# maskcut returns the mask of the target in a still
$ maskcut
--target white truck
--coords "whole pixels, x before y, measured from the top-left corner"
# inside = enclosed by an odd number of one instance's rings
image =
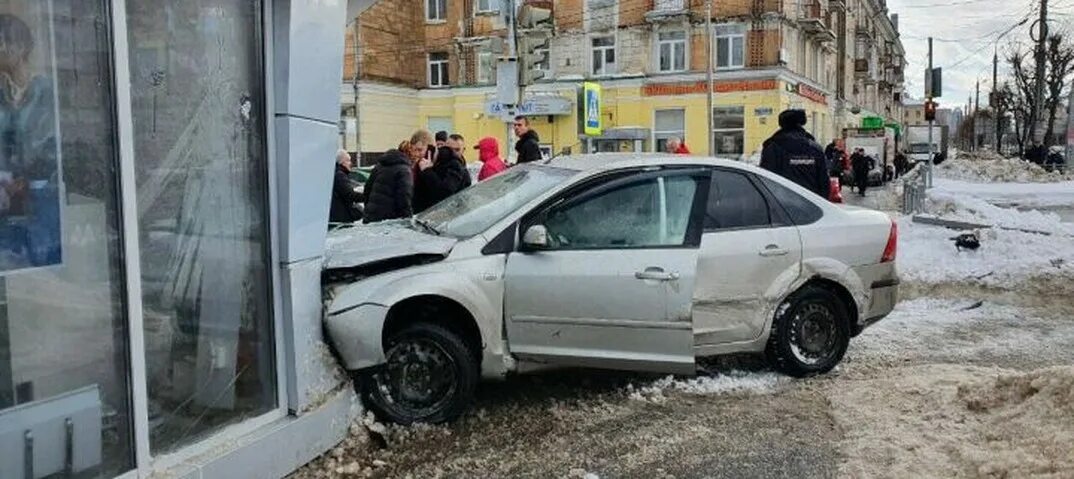
[[[848,154],[852,154],[858,148],[864,150],[866,155],[874,159],[876,163],[869,173],[869,186],[880,186],[884,180],[884,172],[894,161],[896,142],[894,129],[889,127],[872,129],[862,128],[852,128],[844,129],[843,134]]]
[[[905,140],[906,144],[905,149],[908,157],[911,162],[921,162],[929,160],[929,125],[911,125],[906,128]],[[939,154],[941,158],[945,158],[948,152],[948,125],[932,125],[932,150],[934,155]]]

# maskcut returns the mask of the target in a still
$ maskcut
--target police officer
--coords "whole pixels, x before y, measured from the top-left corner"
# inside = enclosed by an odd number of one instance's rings
[[[825,153],[813,136],[804,129],[807,119],[805,111],[792,109],[782,112],[779,116],[780,129],[770,138],[764,142],[761,161],[761,167],[788,179],[826,199],[829,195],[830,183]]]

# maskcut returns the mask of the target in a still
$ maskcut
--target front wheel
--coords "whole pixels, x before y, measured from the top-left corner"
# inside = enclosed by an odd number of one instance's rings
[[[356,382],[365,404],[381,419],[404,425],[416,423],[441,423],[456,419],[470,406],[479,378],[479,367],[473,354],[458,335],[437,325],[426,323],[416,323],[403,329],[388,339],[386,346],[386,364],[381,368],[359,374]]]
[[[808,286],[790,297],[784,305],[780,307],[774,320],[765,355],[777,370],[794,377],[807,377],[828,372],[842,360],[848,348],[850,335],[849,320],[846,305],[832,292],[827,289],[815,286]]]

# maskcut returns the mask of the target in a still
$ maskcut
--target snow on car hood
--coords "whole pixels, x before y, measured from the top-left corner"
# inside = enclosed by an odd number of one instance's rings
[[[411,228],[409,220],[398,220],[338,229],[327,233],[325,269],[348,268],[390,259],[418,255],[447,255],[457,243],[457,239],[423,233]]]

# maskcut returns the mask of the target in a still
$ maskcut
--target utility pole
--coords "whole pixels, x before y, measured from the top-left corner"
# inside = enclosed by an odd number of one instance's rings
[[[506,16],[507,36],[505,48],[506,57],[517,59],[517,52],[516,46],[517,38],[517,10],[514,0],[502,0],[501,7],[505,10],[504,15]],[[504,108],[503,118],[506,126],[505,147],[509,157],[514,150],[513,145],[513,140],[514,108],[518,105],[512,105],[511,109]],[[518,91],[518,73],[516,69],[514,76],[516,80],[514,87]],[[516,93],[517,101],[522,102],[522,96]]]
[[[706,31],[707,69],[706,73],[707,77],[707,133],[709,153],[710,156],[715,156],[716,152],[713,128],[714,77],[713,72],[714,68],[713,61],[714,54],[713,47],[712,14],[712,0],[706,0]]]
[[[360,125],[359,102],[360,59],[359,44],[360,22],[358,17],[353,19],[354,26],[353,39],[354,52],[353,56],[354,72],[352,84],[353,92],[353,106],[355,126],[355,167],[359,166],[361,152],[360,133]]]
[[[974,107],[973,112],[973,146],[972,148],[975,152],[978,148],[978,125],[977,120],[979,115],[980,95],[980,80],[978,79],[976,83],[976,90]]]
[[[1031,110],[1028,140],[1030,144],[1036,143],[1036,132],[1039,118],[1043,108],[1043,99],[1044,91],[1046,59],[1046,44],[1048,35],[1047,12],[1048,0],[1040,0],[1040,16],[1038,22],[1038,36],[1036,50],[1036,71],[1034,100],[1031,106]]]
[[[926,162],[926,188],[932,187],[933,166],[934,158],[933,136],[934,118],[930,118],[928,122],[928,158]],[[930,84],[926,85],[927,93],[927,102],[933,102],[934,77],[935,73],[933,69],[933,39],[930,35],[928,38],[928,79]]]
[[[1000,108],[1002,100],[999,95],[998,84],[998,44],[994,53],[993,65],[992,96],[992,106],[995,123],[995,152],[1002,155],[1001,146],[1001,131],[1000,133],[1001,121]]]

